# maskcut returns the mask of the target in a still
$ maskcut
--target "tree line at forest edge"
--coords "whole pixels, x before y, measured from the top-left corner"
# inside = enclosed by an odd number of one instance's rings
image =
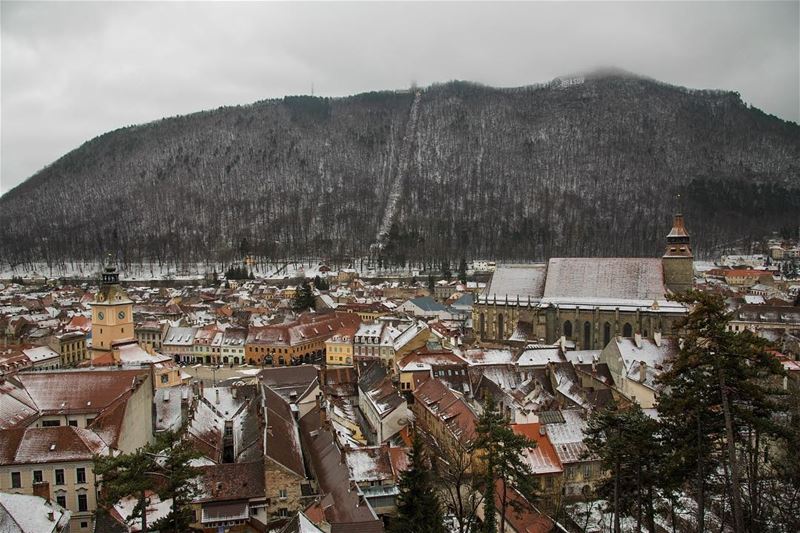
[[[611,406],[591,414],[586,442],[590,454],[599,458],[607,475],[596,489],[596,496],[606,502],[603,511],[612,514],[612,531],[631,530],[657,532],[657,516],[668,519],[674,531],[713,531],[793,533],[800,528],[800,417],[800,388],[794,380],[785,380],[785,371],[771,352],[769,343],[747,331],[727,331],[729,316],[721,296],[692,291],[676,299],[692,307],[682,325],[679,352],[659,380],[662,386],[655,418],[644,413],[638,405]],[[439,442],[417,429],[409,455],[409,469],[400,475],[397,518],[391,521],[390,532],[445,533],[444,515],[451,517],[458,533],[495,533],[503,530],[507,509],[515,513],[520,503],[509,496],[512,489],[536,504],[538,485],[522,453],[537,444],[514,432],[489,395],[476,424],[476,438],[467,446]],[[97,459],[95,470],[102,477],[101,502],[107,506],[130,494],[140,500],[131,517],[145,519],[141,513],[148,490],[173,500],[173,510],[163,523],[165,530],[179,531],[191,518],[181,510],[192,496],[190,479],[197,473],[187,465],[197,454],[173,433],[137,453]],[[478,508],[483,507],[484,521],[478,519]]]
[[[56,268],[73,260],[98,260],[112,250],[123,264],[182,264],[201,261],[229,263],[241,257],[239,244],[245,240],[255,260],[275,262],[312,257],[343,265],[369,256],[395,181],[403,182],[397,211],[379,259],[384,265],[415,265],[433,269],[444,259],[540,260],[561,256],[648,256],[661,251],[672,213],[681,206],[692,229],[696,253],[706,257],[778,230],[795,237],[799,207],[800,127],[746,106],[734,92],[688,90],[629,75],[596,76],[571,87],[537,86],[508,90],[457,82],[423,88],[415,131],[405,139],[414,94],[389,92],[335,99],[306,97],[281,99],[193,114],[113,131],[85,143],[0,198],[0,258],[12,265],[29,265],[41,261]],[[404,152],[414,154],[403,166],[399,159]],[[675,195],[681,194],[685,204],[676,206]]]

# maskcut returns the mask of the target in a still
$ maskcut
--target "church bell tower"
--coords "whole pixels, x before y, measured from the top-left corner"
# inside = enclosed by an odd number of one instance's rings
[[[674,216],[673,226],[666,238],[666,250],[662,260],[665,286],[673,293],[684,292],[693,288],[693,258],[689,233],[686,229],[682,213]]]

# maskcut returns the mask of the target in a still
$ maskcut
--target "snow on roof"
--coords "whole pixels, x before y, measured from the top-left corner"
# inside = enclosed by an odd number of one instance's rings
[[[136,533],[141,531],[141,518],[135,518],[127,521],[127,517],[131,515],[135,506],[139,503],[138,497],[128,496],[117,502],[113,507],[113,512],[126,523],[128,533]],[[159,520],[164,518],[170,513],[172,506],[172,499],[161,501],[157,494],[148,490],[146,494],[149,501],[147,508],[147,518],[148,524],[152,524]]]
[[[58,353],[46,346],[40,346],[42,347],[28,348],[22,350],[25,355],[34,363],[60,357]]]
[[[137,343],[130,343],[132,344],[121,345],[119,348],[119,360],[123,365],[163,363],[168,361],[172,361],[172,358],[168,356],[159,354],[151,354],[145,350]]]
[[[573,409],[559,411],[565,421],[563,423],[559,422],[546,424],[546,429],[549,438],[557,452],[562,463],[569,462],[579,462],[585,460],[583,457],[584,453],[587,449],[583,441],[585,434],[587,424],[582,415],[582,411]]]
[[[84,461],[91,461],[95,454],[108,454],[108,448],[98,435],[91,430],[72,426],[51,427],[5,430],[2,442],[4,450],[3,464],[20,464]]]
[[[662,260],[658,258],[551,258],[548,264],[546,281],[544,291],[544,297],[553,299],[564,298],[585,298],[636,300],[663,300],[666,292],[664,286]]]
[[[376,481],[384,480],[392,478],[392,471],[386,447],[380,446],[373,446],[354,449],[346,451],[346,458],[350,474],[350,479],[357,482]]]
[[[463,358],[471,365],[486,365],[509,364],[515,363],[516,359],[515,354],[509,349],[473,349],[464,351]]]
[[[38,496],[4,493],[0,492],[0,529],[4,532],[13,532],[17,531],[24,532],[49,533],[55,531],[60,531],[68,524],[71,513],[54,502],[46,500]],[[10,519],[19,529],[6,521]],[[49,516],[51,512],[55,513],[52,521]]]
[[[516,362],[518,366],[545,366],[550,362],[566,361],[559,347],[554,346],[549,347],[526,348],[519,357]]]
[[[89,370],[18,374],[17,378],[31,397],[35,405],[42,414],[78,412],[99,412],[127,391],[138,387],[139,382],[147,376],[147,370],[118,370]]]
[[[546,264],[526,264],[524,265],[498,265],[481,295],[491,300],[498,299],[504,301],[515,301],[518,297],[521,302],[538,300],[543,296],[545,280],[547,273]]]

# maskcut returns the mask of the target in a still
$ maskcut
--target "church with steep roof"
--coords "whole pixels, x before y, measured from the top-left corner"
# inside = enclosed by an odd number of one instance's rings
[[[601,350],[615,337],[656,337],[672,335],[675,325],[688,312],[684,306],[670,300],[668,296],[693,288],[693,257],[690,238],[681,214],[674,216],[673,226],[666,238],[666,250],[662,258],[552,258],[545,264],[507,265],[497,267],[485,289],[477,298],[473,308],[473,329],[478,340],[484,342],[528,341],[552,343],[563,341],[567,347],[586,350]]]

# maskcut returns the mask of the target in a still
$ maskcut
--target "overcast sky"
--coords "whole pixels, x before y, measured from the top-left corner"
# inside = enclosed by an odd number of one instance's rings
[[[333,96],[459,79],[499,86],[520,86],[602,66],[615,66],[681,86],[738,90],[744,101],[787,120],[800,122],[800,2],[622,3],[294,3],[80,3],[14,2],[3,0],[0,4],[1,73],[0,114],[0,193],[5,192],[80,144],[107,131],[168,116],[291,94],[309,94]]]

